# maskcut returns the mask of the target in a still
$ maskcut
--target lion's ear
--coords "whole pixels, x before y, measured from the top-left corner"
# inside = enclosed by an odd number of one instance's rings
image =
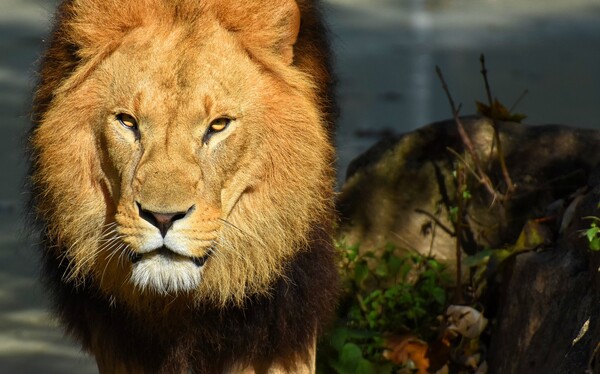
[[[87,59],[94,59],[101,55],[106,55],[113,51],[122,41],[125,35],[136,28],[140,27],[152,12],[157,12],[156,7],[144,6],[144,2],[128,1],[121,2],[117,1],[95,0],[74,0],[64,2],[65,31],[67,40],[73,45],[80,58]]]
[[[294,46],[297,40],[300,29],[301,21],[301,14],[297,4],[295,1],[290,1],[290,8],[284,19],[281,27],[283,28],[280,43],[278,49],[279,53],[287,64],[291,64],[293,62],[294,52]]]
[[[286,64],[292,64],[294,55],[294,48],[300,28],[301,14],[297,3],[293,0],[262,0],[264,1],[241,2],[215,2],[215,7],[219,18],[230,30],[234,31],[240,35],[244,44],[253,49],[267,49],[280,56]]]

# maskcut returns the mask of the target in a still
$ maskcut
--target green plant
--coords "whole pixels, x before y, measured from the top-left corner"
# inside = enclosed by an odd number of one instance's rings
[[[587,238],[588,242],[589,249],[595,251],[600,251],[600,227],[597,225],[600,221],[599,217],[592,216],[590,217],[584,217],[593,221],[592,222],[587,230],[585,230],[584,235]]]
[[[439,322],[437,318],[443,311],[446,304],[446,287],[450,282],[444,268],[439,262],[432,258],[413,253],[399,256],[396,247],[389,245],[376,252],[361,252],[359,246],[348,246],[340,242],[338,246],[341,256],[341,273],[344,284],[345,297],[339,312],[335,327],[319,348],[319,371],[323,373],[337,372],[342,374],[349,373],[393,373],[395,366],[383,357],[386,335],[409,333],[425,340],[433,337]]]

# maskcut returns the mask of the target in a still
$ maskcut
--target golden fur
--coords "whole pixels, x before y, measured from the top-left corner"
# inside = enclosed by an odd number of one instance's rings
[[[71,45],[75,59],[47,63],[43,70],[37,101],[38,123],[29,140],[34,155],[32,179],[37,195],[34,200],[48,240],[69,265],[65,278],[71,282],[93,281],[105,294],[142,311],[152,299],[169,294],[197,302],[209,301],[215,305],[240,304],[250,295],[269,293],[269,286],[284,273],[286,262],[309,245],[307,236],[312,224],[331,218],[332,174],[333,153],[320,100],[322,72],[305,70],[318,64],[294,55],[301,15],[297,3],[286,0],[268,0],[251,2],[142,0],[77,0],[63,4],[54,42]],[[185,218],[176,221],[164,240],[180,254],[166,257],[134,275],[132,270],[159,255],[151,251],[162,244],[158,230],[140,216],[140,209],[161,213],[188,212]],[[223,116],[233,119],[226,129],[203,141],[210,122]],[[136,118],[139,129],[137,134],[118,121],[121,112]],[[198,276],[190,259],[206,256],[213,251]],[[144,253],[143,260],[133,265],[130,257]]]
[[[314,372],[315,337],[335,306],[337,278],[331,234],[333,217],[332,81],[323,26],[314,0],[125,0],[64,0],[59,8],[53,35],[43,60],[33,108],[34,126],[29,138],[32,200],[42,237],[44,283],[52,293],[56,313],[66,330],[95,356],[101,373],[133,373]]]

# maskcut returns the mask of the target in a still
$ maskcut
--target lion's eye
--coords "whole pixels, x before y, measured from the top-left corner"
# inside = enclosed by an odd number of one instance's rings
[[[205,134],[203,139],[204,143],[207,143],[210,138],[211,138],[213,134],[220,132],[226,129],[229,124],[231,123],[232,119],[227,117],[221,117],[212,121],[209,126]]]
[[[231,121],[231,119],[225,117],[221,117],[212,121],[210,125],[209,130],[213,132],[219,132],[223,130],[228,126]]]
[[[137,130],[138,125],[136,120],[133,116],[123,113],[119,113],[116,117],[120,124],[127,128],[131,130]]]

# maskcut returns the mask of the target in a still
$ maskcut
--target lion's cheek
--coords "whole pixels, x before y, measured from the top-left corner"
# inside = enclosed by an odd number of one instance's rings
[[[265,163],[268,164],[265,160],[261,160],[262,156],[260,151],[253,151],[259,147],[251,142],[236,147],[240,152],[230,156],[229,165],[220,168],[220,169],[229,171],[228,174],[221,177],[221,184],[219,188],[214,190],[220,192],[219,198],[224,218],[229,216],[244,194],[254,193],[255,187],[263,183],[269,176],[263,167]]]
[[[130,144],[119,138],[109,130],[98,134],[98,144],[97,149],[102,168],[112,201],[118,203],[124,200],[132,201],[133,197],[132,185],[133,177],[133,173],[138,157],[138,146]]]

